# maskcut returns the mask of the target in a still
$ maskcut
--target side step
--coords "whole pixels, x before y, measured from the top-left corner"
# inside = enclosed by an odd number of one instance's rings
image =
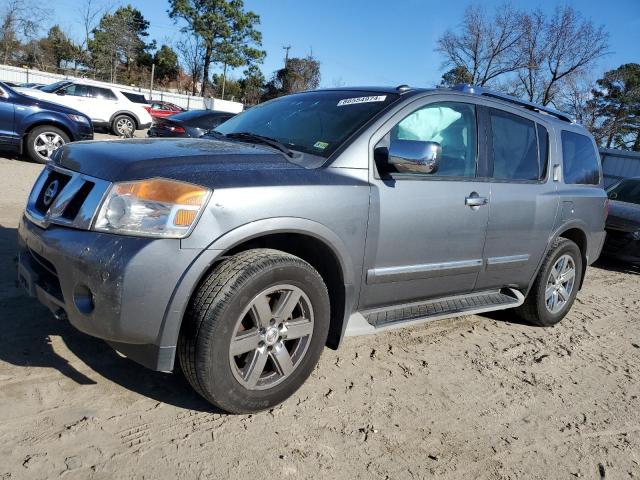
[[[524,303],[524,296],[518,290],[508,288],[497,291],[489,291],[438,299],[358,312],[350,317],[345,336],[352,336],[363,335],[389,329],[402,327],[433,320],[480,313],[517,307]]]

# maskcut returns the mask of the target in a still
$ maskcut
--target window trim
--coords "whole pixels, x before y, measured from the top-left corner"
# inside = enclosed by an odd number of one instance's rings
[[[543,184],[547,183],[549,179],[550,143],[548,128],[536,121],[526,117],[504,110],[494,107],[484,107],[487,109],[486,128],[486,139],[487,149],[486,153],[487,171],[487,175],[491,182],[496,183],[519,184]],[[536,137],[537,162],[540,176],[540,167],[541,163],[540,154],[540,142],[538,129],[538,125],[544,127],[547,132],[547,161],[545,175],[537,180],[523,179],[502,179],[494,177],[493,138],[493,132],[491,122],[491,115],[493,111],[504,117],[512,116],[525,121],[531,122],[534,126]]]
[[[480,113],[481,105],[470,101],[460,101],[456,99],[450,99],[446,98],[427,101],[412,109],[398,120],[392,122],[391,127],[384,127],[385,132],[373,146],[371,154],[374,171],[374,178],[381,180],[411,180],[458,181],[475,182],[482,181],[485,177],[479,177],[479,173],[483,165],[482,152],[485,143],[482,133]],[[376,162],[374,153],[381,143],[386,141],[390,145],[390,133],[397,125],[416,112],[430,106],[443,103],[453,103],[472,106],[475,112],[476,142],[475,172],[473,176],[444,176],[429,174],[398,172],[381,173]],[[412,106],[409,103],[406,107]]]

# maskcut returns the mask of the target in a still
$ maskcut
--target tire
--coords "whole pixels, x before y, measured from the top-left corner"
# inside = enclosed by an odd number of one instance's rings
[[[557,238],[547,254],[536,279],[523,305],[516,310],[519,316],[524,320],[532,324],[540,326],[553,326],[562,320],[572,307],[578,292],[582,276],[582,255],[580,249],[573,241],[563,238]],[[571,265],[573,269],[573,280],[569,289],[569,281],[563,282],[571,277],[569,272]],[[567,273],[559,275],[564,267],[560,265],[566,265]],[[553,279],[559,278],[558,283]],[[555,290],[555,294],[548,295]]]
[[[113,120],[111,124],[111,129],[114,134],[120,137],[130,138],[134,135],[136,128],[136,122],[134,118],[129,115],[125,114],[118,114]]]
[[[219,263],[203,280],[194,293],[185,314],[178,344],[178,357],[184,375],[195,390],[209,402],[230,413],[251,413],[271,408],[291,396],[308,378],[319,359],[327,338],[330,319],[330,303],[326,286],[317,271],[302,259],[280,251],[268,249],[255,249],[240,253]],[[265,320],[274,317],[275,323]],[[289,307],[278,310],[281,305]],[[246,353],[236,353],[249,349]]]
[[[55,149],[62,146],[70,141],[68,135],[63,131],[57,127],[45,125],[40,125],[29,132],[26,138],[26,151],[28,156],[32,161],[40,163],[46,163]]]

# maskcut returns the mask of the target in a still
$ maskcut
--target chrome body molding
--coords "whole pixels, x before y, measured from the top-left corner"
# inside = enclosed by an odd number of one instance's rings
[[[411,265],[388,267],[369,269],[367,272],[367,283],[371,284],[392,282],[424,278],[428,278],[459,273],[471,273],[479,271],[483,265],[482,259],[474,259],[472,260],[456,261],[415,265]]]

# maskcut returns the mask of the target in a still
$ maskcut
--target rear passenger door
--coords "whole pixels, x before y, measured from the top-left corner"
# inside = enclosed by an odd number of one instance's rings
[[[493,108],[481,109],[487,140],[488,174],[491,184],[491,203],[484,255],[485,267],[478,277],[476,291],[509,286],[524,288],[529,284],[546,249],[558,210],[558,197],[555,184],[549,172],[549,145],[556,145],[553,133],[531,117]]]

